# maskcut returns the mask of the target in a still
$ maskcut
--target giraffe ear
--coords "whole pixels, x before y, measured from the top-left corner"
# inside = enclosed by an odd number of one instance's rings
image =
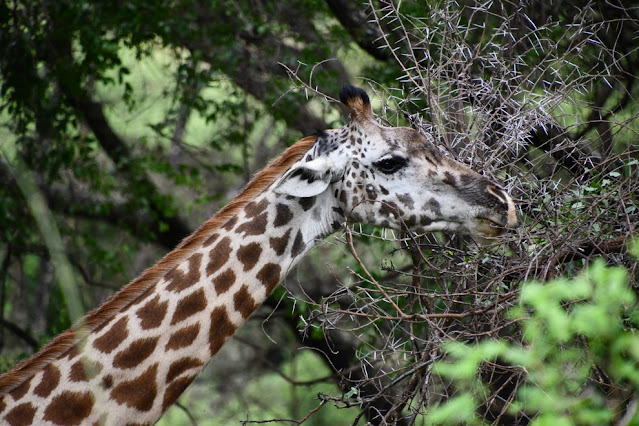
[[[346,84],[344,84],[340,90],[339,97],[340,95],[340,101],[349,109],[351,120],[363,122],[364,121],[370,121],[374,120],[374,116],[369,97],[363,89]]]
[[[324,191],[328,187],[332,180],[332,163],[326,157],[322,157],[309,161],[296,164],[282,176],[275,186],[274,191],[281,194],[299,197],[310,197],[318,195]]]

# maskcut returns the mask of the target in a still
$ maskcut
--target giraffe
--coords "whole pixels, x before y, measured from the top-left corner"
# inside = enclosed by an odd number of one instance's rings
[[[340,99],[350,112],[349,121],[340,129],[327,130],[300,140],[258,173],[236,197],[157,263],[31,357],[0,377],[0,421],[13,426],[31,424],[62,425],[153,424],[170,407],[232,334],[240,327],[290,270],[315,244],[347,223],[358,222],[419,232],[447,231],[489,239],[517,225],[515,205],[506,191],[466,166],[442,154],[429,139],[413,129],[385,127],[376,121],[368,95],[361,89],[345,84],[340,92]]]

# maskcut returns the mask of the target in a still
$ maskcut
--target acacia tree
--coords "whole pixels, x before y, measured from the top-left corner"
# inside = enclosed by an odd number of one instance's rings
[[[70,323],[59,288],[48,268],[49,258],[23,196],[7,164],[20,157],[33,174],[63,235],[67,254],[81,282],[82,298],[91,307],[117,284],[133,276],[134,260],[121,250],[135,251],[148,242],[169,250],[195,226],[208,201],[212,211],[275,152],[300,137],[333,124],[336,114],[313,107],[312,95],[328,98],[355,73],[381,103],[379,119],[394,125],[411,125],[435,139],[446,155],[452,155],[485,174],[500,179],[518,201],[523,225],[513,234],[484,246],[457,236],[401,234],[395,239],[380,230],[351,228],[342,238],[359,278],[347,286],[328,275],[318,280],[317,264],[309,263],[288,286],[297,302],[278,292],[262,315],[278,317],[295,332],[297,342],[320,351],[343,393],[321,396],[319,406],[359,407],[353,423],[363,417],[374,423],[413,424],[431,407],[455,395],[454,383],[432,372],[433,361],[447,358],[441,343],[446,339],[470,342],[488,338],[520,341],[520,328],[504,314],[516,302],[522,281],[577,274],[595,255],[631,269],[631,285],[636,286],[636,264],[625,252],[637,222],[635,62],[636,10],[611,3],[524,5],[442,1],[428,6],[383,1],[360,4],[337,0],[296,2],[198,2],[130,1],[125,3],[35,1],[0,4],[0,31],[3,121],[10,134],[0,166],[3,217],[1,314],[5,349],[17,346],[32,350]],[[144,89],[137,85],[126,52],[141,60],[160,51],[173,62],[161,97],[169,101],[161,116],[145,123],[154,133],[129,138],[114,119],[117,102],[133,115],[145,108]],[[488,422],[528,422],[536,413],[505,413],[523,378],[522,370],[502,362],[483,363],[481,374],[491,391],[479,411]],[[216,123],[216,132],[196,143],[187,126],[197,116]],[[211,97],[210,88],[225,87],[227,97]],[[614,387],[603,372],[602,387]],[[193,204],[193,216],[179,206]],[[266,361],[280,361],[286,357],[268,355]],[[306,422],[323,414],[326,407],[307,418]]]
[[[506,313],[517,304],[522,282],[534,279],[544,281],[560,276],[575,276],[598,257],[630,269],[630,286],[637,288],[637,263],[626,250],[637,229],[637,115],[635,71],[638,55],[632,42],[638,23],[632,10],[593,3],[582,5],[566,3],[554,7],[488,3],[462,6],[443,1],[425,12],[387,2],[371,6],[392,58],[402,67],[401,92],[371,83],[385,100],[382,118],[394,124],[405,118],[416,128],[436,139],[445,152],[468,163],[489,176],[501,177],[521,209],[522,226],[513,234],[495,243],[477,247],[475,242],[456,236],[417,236],[406,234],[399,239],[399,250],[407,252],[411,261],[400,267],[394,257],[384,263],[387,274],[373,274],[360,249],[352,246],[352,230],[343,238],[360,263],[359,281],[355,288],[341,287],[314,310],[309,319],[330,328],[340,327],[359,330],[361,361],[372,374],[361,382],[378,384],[379,393],[365,396],[364,401],[373,401],[382,394],[395,402],[382,421],[414,423],[433,408],[461,393],[453,379],[439,375],[431,368],[435,362],[449,359],[442,342],[451,340],[470,343],[488,340],[520,343],[523,335],[518,322]],[[493,356],[479,367],[477,379],[486,385],[476,408],[483,421],[508,424],[529,422],[541,414],[532,408],[511,405],[527,376],[526,371]],[[587,354],[574,362],[591,366],[589,383],[603,405],[615,406],[606,422],[632,418],[636,385],[615,379],[615,364],[604,359],[600,365],[587,338],[576,345]],[[452,425],[459,421],[453,410],[446,412]],[[574,390],[567,395],[577,399],[584,388]],[[580,303],[568,298],[567,306]]]

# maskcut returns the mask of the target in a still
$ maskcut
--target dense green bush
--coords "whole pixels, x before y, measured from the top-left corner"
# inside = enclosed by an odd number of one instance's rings
[[[635,392],[639,389],[639,317],[636,294],[628,285],[627,272],[624,268],[606,266],[603,261],[597,261],[574,279],[560,278],[547,283],[531,282],[523,285],[519,305],[509,310],[508,315],[520,323],[523,335],[520,342],[509,342],[505,340],[486,340],[473,344],[451,341],[445,344],[444,350],[449,356],[446,360],[434,364],[434,371],[452,380],[457,389],[457,394],[441,405],[432,408],[427,417],[433,423],[456,424],[460,422],[481,423],[477,413],[479,406],[490,393],[478,380],[481,365],[498,359],[521,370],[525,377],[507,411],[513,416],[520,411],[533,418],[534,425],[608,424],[623,417],[623,424],[639,422]]]

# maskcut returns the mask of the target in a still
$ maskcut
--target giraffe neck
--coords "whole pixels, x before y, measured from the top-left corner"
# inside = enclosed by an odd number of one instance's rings
[[[268,192],[250,203],[209,236],[193,254],[159,281],[155,288],[125,311],[114,318],[112,327],[94,336],[88,343],[98,350],[97,357],[109,356],[102,364],[112,366],[110,374],[105,370],[93,380],[98,384],[109,375],[113,377],[104,402],[98,406],[106,413],[122,412],[122,421],[129,419],[133,407],[137,419],[153,422],[168,408],[235,331],[266,298],[285,275],[319,240],[332,231],[320,210],[326,206],[318,200],[289,198]],[[154,382],[157,387],[154,395],[147,395],[135,401],[131,401],[132,389],[152,389]],[[109,411],[114,399],[119,405]],[[129,335],[122,339],[124,329],[129,330]],[[332,216],[338,224],[339,216],[333,212]]]
[[[133,419],[140,424],[153,424],[185,389],[234,332],[267,297],[293,266],[321,239],[335,230],[344,219],[340,209],[332,208],[333,199],[327,195],[309,198],[298,198],[274,193],[269,187],[240,208],[211,219],[216,226],[203,226],[180,247],[189,246],[188,254],[158,276],[156,280],[129,303],[116,311],[63,353],[41,365],[32,376],[0,397],[0,417],[11,423],[11,418],[31,419],[26,423],[81,424],[126,424]]]

